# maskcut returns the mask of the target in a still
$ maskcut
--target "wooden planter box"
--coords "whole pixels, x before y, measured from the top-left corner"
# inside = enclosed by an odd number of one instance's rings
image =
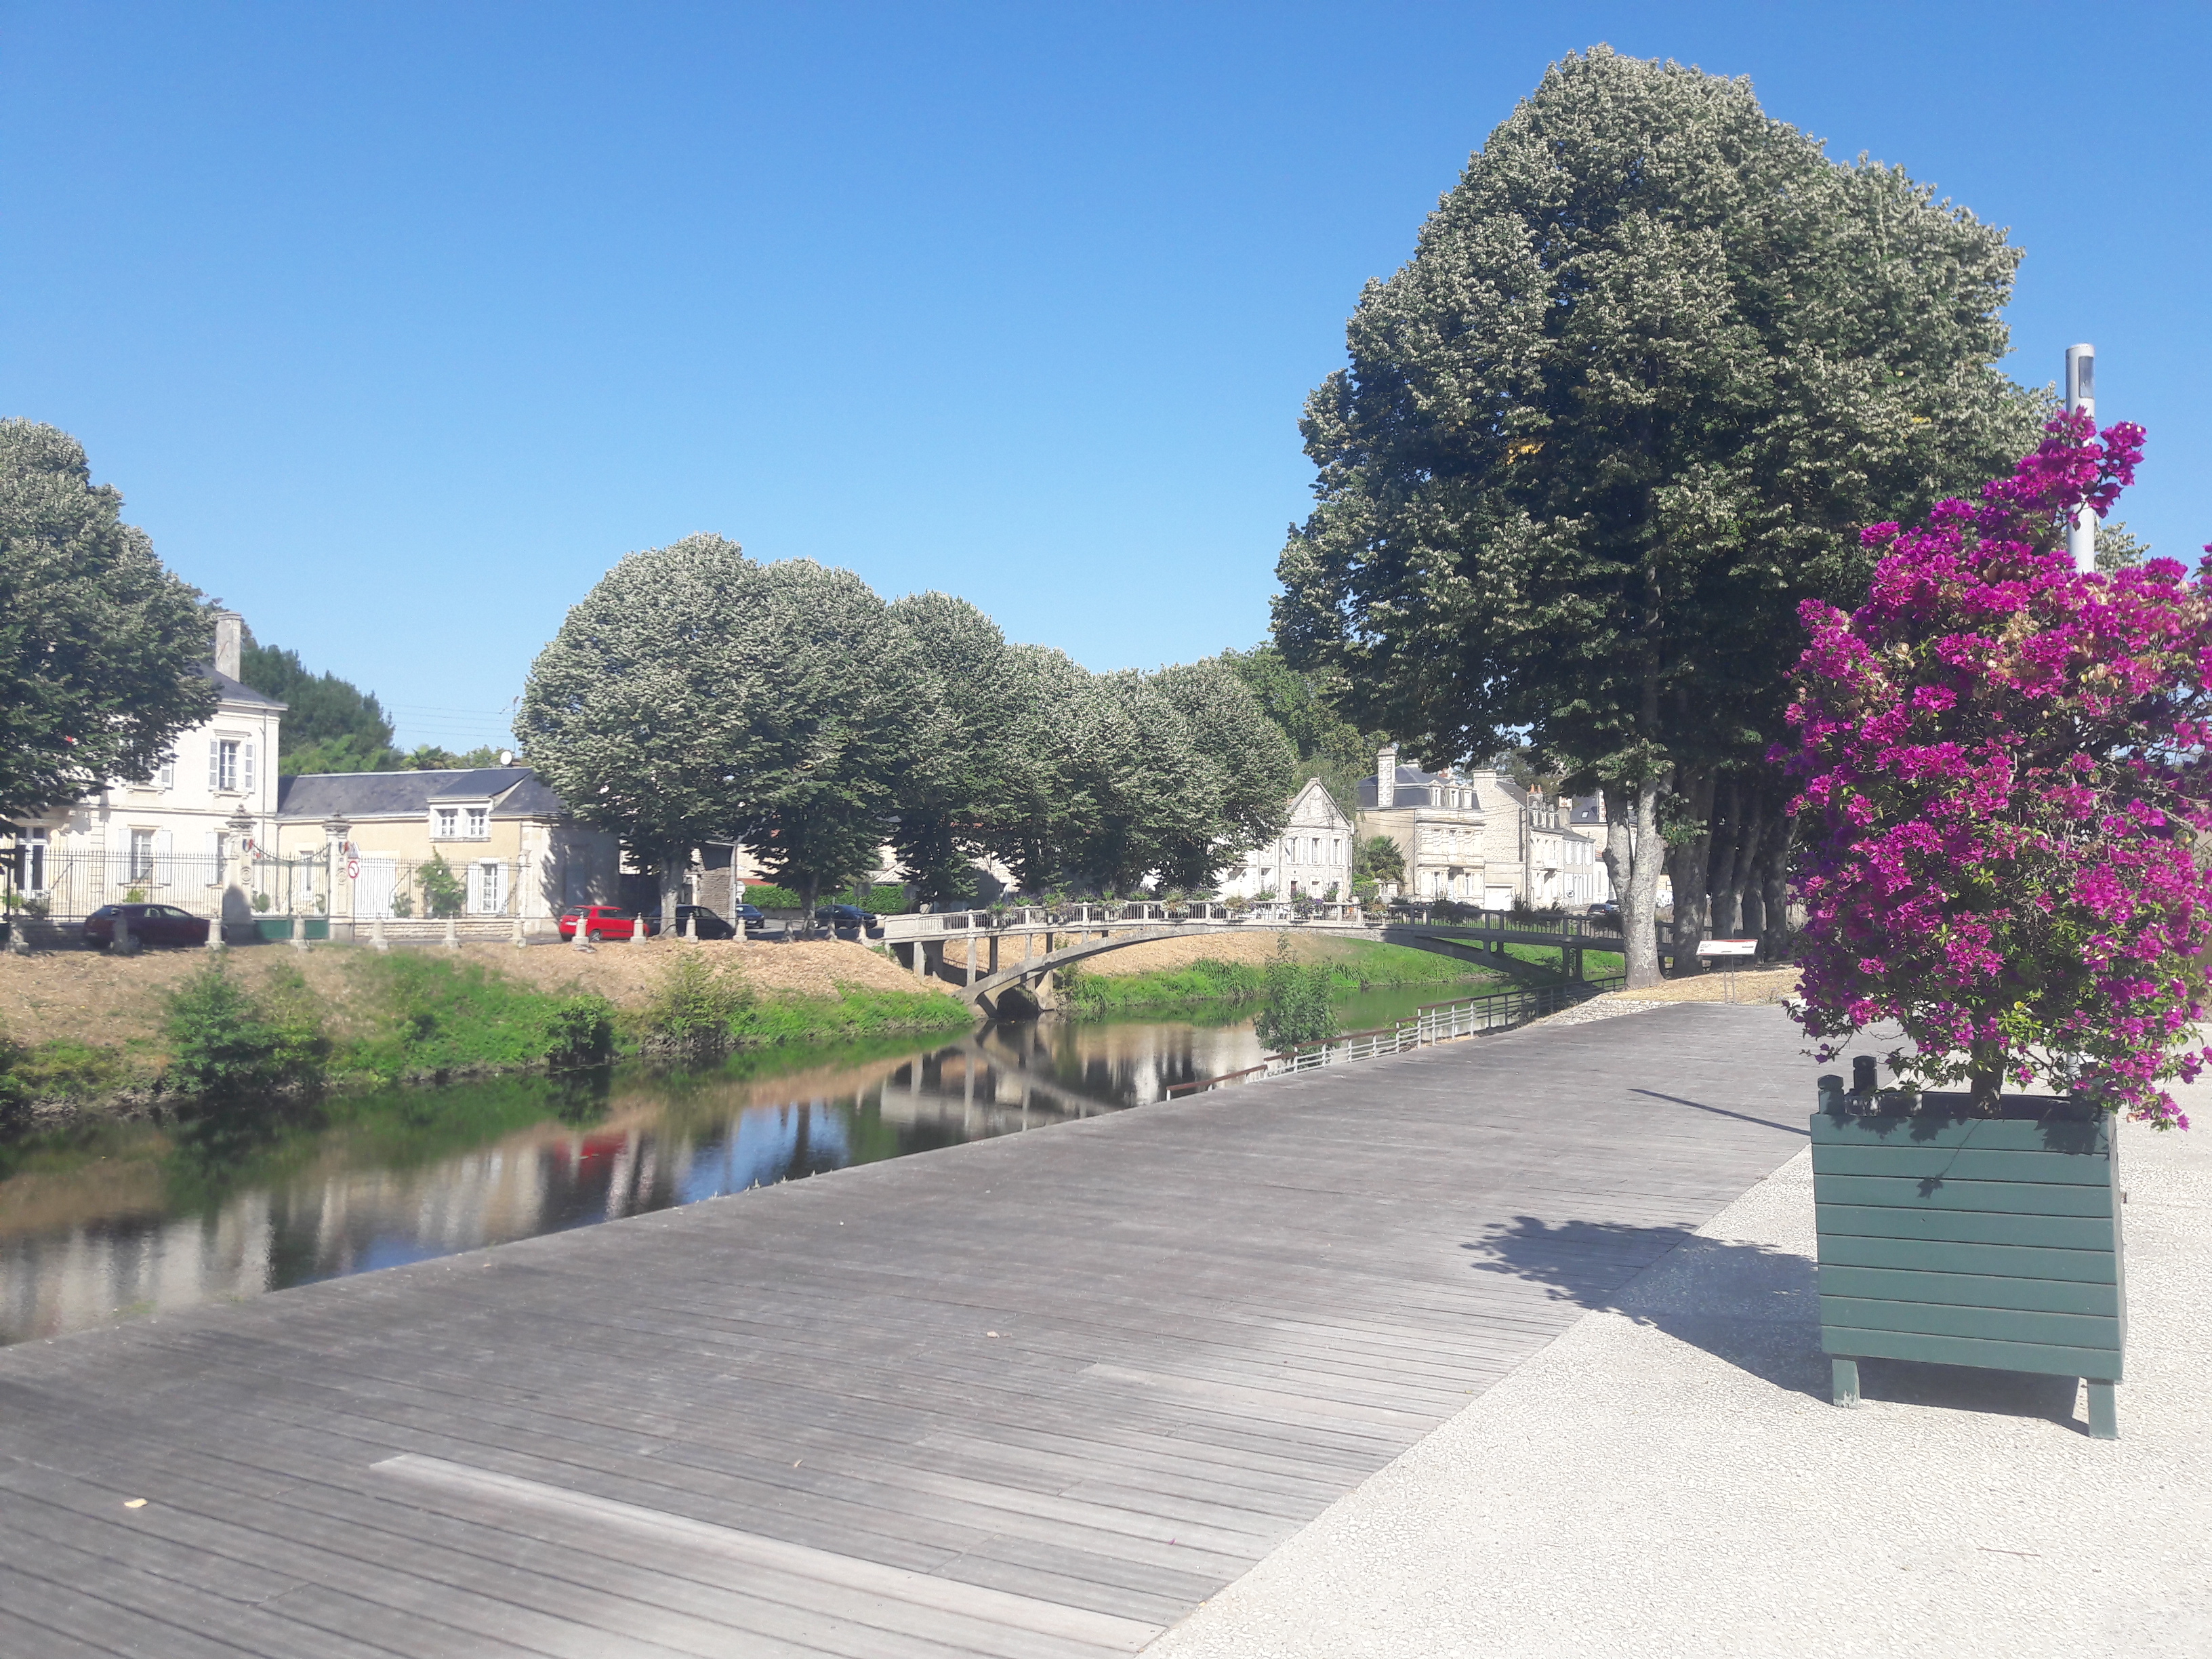
[[[1882,1358],[2079,1376],[2087,1381],[2091,1435],[2117,1437],[2115,1386],[2121,1379],[2126,1319],[2114,1121],[2057,1097],[2008,1097],[2005,1118],[1965,1117],[1963,1095],[1923,1094],[1918,1113],[1882,1112],[1864,1097],[1845,1095],[1838,1077],[1820,1079],[1821,1109],[1811,1117],[1823,1350],[1832,1358],[1835,1403],[1858,1403],[1857,1358]]]

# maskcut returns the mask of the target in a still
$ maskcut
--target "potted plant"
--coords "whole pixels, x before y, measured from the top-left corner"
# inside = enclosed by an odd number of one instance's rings
[[[1803,787],[1796,811],[1810,834],[1797,895],[1807,910],[1797,1016],[1826,1060],[1875,1023],[1894,1022],[1909,1042],[1887,1057],[1897,1089],[1876,1091],[1871,1056],[1859,1056],[1853,1088],[1825,1078],[1813,1127],[1823,1347],[1832,1357],[1837,1403],[1856,1402],[1858,1358],[1880,1357],[2079,1376],[2088,1381],[2092,1434],[2115,1436],[2125,1324],[2114,1124],[2123,1112],[2162,1129],[2188,1127],[2162,1085],[2195,1077],[2212,1053],[2185,1046],[2203,1009],[2212,890],[2197,839],[2212,830],[2212,781],[2200,757],[2212,729],[2212,578],[2163,559],[2105,574],[2075,572],[2060,530],[2082,504],[2103,515],[2140,458],[2142,429],[2070,416],[1978,503],[1942,502],[1922,529],[1875,525],[1862,538],[1880,554],[1867,602],[1851,615],[1808,600],[1790,744],[1775,750]]]

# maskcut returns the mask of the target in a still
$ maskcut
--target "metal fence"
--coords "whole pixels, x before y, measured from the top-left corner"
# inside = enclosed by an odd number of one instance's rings
[[[1319,1042],[1301,1045],[1267,1058],[1261,1065],[1221,1076],[1176,1085],[1166,1091],[1170,1098],[1257,1077],[1274,1077],[1364,1060],[1523,1024],[1557,1012],[1592,995],[1624,988],[1624,975],[1576,983],[1520,989],[1424,1006],[1391,1025],[1348,1033]]]

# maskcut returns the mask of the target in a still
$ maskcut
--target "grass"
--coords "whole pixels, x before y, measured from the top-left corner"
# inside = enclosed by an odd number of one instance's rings
[[[1212,1003],[1255,1001],[1267,994],[1267,968],[1261,964],[1201,959],[1183,968],[1131,975],[1085,974],[1076,968],[1061,971],[1060,991],[1064,1005],[1079,1018],[1098,1018]],[[1371,989],[1433,984],[1442,986],[1494,978],[1496,971],[1476,963],[1403,946],[1352,939],[1325,962],[1332,996],[1345,996]]]
[[[348,952],[342,977],[314,992],[288,963],[248,988],[222,980],[232,998],[184,1035],[208,1039],[180,1048],[176,998],[225,967],[218,963],[171,992],[168,1066],[156,1056],[71,1038],[26,1046],[0,1036],[0,1146],[46,1144],[49,1131],[33,1123],[121,1110],[138,1094],[154,1097],[160,1112],[222,1104],[235,1091],[225,1082],[254,1039],[281,1030],[304,1061],[282,1092],[301,1100],[332,1088],[355,1095],[399,1084],[585,1067],[642,1053],[709,1057],[727,1051],[965,1030],[975,1016],[956,996],[932,990],[896,991],[841,985],[836,994],[755,994],[735,975],[712,975],[684,957],[643,1006],[620,1009],[578,984],[538,986],[482,961],[435,952]],[[225,1066],[199,1065],[214,1054]]]

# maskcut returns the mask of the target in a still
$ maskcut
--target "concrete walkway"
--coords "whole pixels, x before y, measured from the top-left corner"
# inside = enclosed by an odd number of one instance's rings
[[[2212,1085],[2187,1101],[2200,1127],[2187,1135],[2130,1127],[2122,1139],[2130,1327],[2118,1443],[2089,1441],[2075,1382],[1864,1361],[1868,1402],[1855,1413],[1826,1403],[1827,1367],[1818,1351],[1809,1161],[1802,1153],[1614,1295],[1561,1279],[1553,1292],[1593,1311],[1147,1650],[1147,1659],[1269,1659],[1576,1655],[1990,1655],[1995,1656],[2212,1654]]]

